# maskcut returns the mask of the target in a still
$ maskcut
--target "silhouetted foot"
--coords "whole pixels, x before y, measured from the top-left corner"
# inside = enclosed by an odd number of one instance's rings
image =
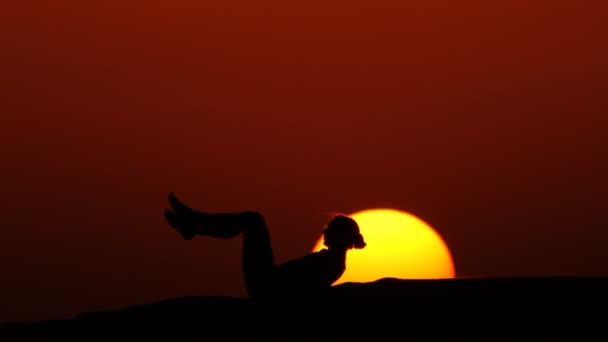
[[[164,214],[165,214],[165,218],[171,227],[172,227],[180,233],[185,240],[191,240],[195,235],[195,229],[179,216],[172,212],[171,210],[167,209]]]
[[[179,232],[185,240],[191,240],[198,232],[199,234],[204,224],[206,214],[195,210],[191,208],[179,200],[173,193],[169,193],[168,199],[172,210],[167,209],[165,212],[165,217],[169,224]]]
[[[204,214],[191,208],[178,199],[173,193],[169,193],[168,198],[171,207],[175,214],[176,214],[187,219],[192,220],[198,219],[199,220],[203,218]]]
[[[169,200],[172,211],[168,209],[165,212],[165,216],[169,224],[177,230],[186,240],[190,240],[196,235],[204,235],[219,238],[229,239],[234,237],[241,233],[245,227],[257,223],[255,220],[259,220],[258,216],[245,213],[206,213],[195,210],[191,208],[179,200],[173,193],[169,193]]]

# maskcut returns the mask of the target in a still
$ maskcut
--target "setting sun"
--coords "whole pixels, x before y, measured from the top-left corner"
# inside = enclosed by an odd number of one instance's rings
[[[350,282],[368,282],[387,277],[406,279],[430,279],[455,278],[455,269],[450,251],[443,239],[432,227],[416,216],[398,210],[386,209],[370,209],[347,215],[356,220],[367,245],[364,249],[353,249],[348,252],[346,270],[342,276],[335,284]],[[314,246],[313,251],[318,251],[324,248],[322,236]]]

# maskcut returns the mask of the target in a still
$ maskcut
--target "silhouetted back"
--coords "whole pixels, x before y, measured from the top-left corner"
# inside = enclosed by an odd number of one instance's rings
[[[327,249],[309,254],[299,259],[292,260],[276,266],[272,274],[273,292],[276,294],[281,294],[297,292],[306,292],[322,290],[329,287],[340,278],[345,270],[345,254]]]

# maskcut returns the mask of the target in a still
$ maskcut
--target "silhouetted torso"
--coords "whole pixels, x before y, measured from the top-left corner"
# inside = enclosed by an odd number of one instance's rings
[[[329,287],[337,280],[338,280],[345,270],[345,263],[346,253],[338,251],[332,251],[324,249],[307,255],[302,258],[290,261],[276,266],[272,275],[272,283],[275,291],[284,293],[287,292],[310,291],[321,290]]]

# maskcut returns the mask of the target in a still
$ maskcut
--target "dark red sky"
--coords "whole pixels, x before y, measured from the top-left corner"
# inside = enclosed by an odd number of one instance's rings
[[[608,232],[606,228],[608,96],[608,6],[604,0],[406,1],[320,1],[66,0],[62,1],[11,1],[0,4],[0,76],[1,150],[0,321],[67,317],[82,311],[108,309],[184,295],[245,295],[240,270],[240,239],[182,241],[163,221],[167,192],[173,191],[196,208],[212,211],[258,210],[265,213],[279,262],[308,253],[331,212],[351,212],[372,207],[389,207],[412,212],[436,227],[451,247],[459,276],[564,275],[608,275]]]

